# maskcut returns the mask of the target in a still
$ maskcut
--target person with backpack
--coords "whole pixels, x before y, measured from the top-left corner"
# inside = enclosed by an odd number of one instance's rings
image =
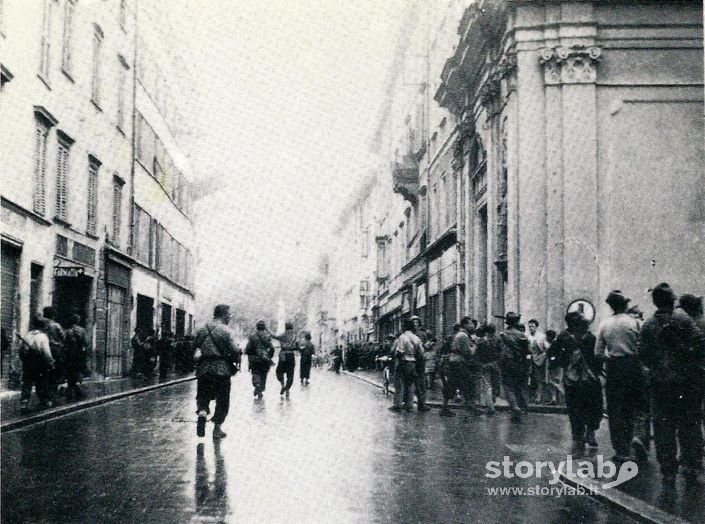
[[[614,460],[619,463],[629,460],[633,448],[636,460],[642,462],[648,460],[649,426],[649,405],[644,371],[637,352],[637,346],[640,329],[640,322],[627,313],[629,299],[619,290],[612,290],[605,300],[613,311],[613,315],[602,321],[598,328],[595,353],[598,358],[606,362],[606,394],[610,439],[615,452]]]
[[[32,389],[34,386],[42,407],[53,407],[53,396],[49,383],[55,362],[51,352],[49,340],[47,333],[47,322],[42,316],[37,314],[30,319],[30,331],[23,337],[19,337],[21,344],[19,351],[19,355],[22,362],[22,386],[20,399],[21,405],[21,410],[23,414],[28,412]]]
[[[274,349],[271,341],[271,337],[268,332],[264,320],[259,320],[256,325],[256,332],[249,337],[245,352],[248,357],[248,366],[252,376],[252,382],[254,390],[254,396],[259,400],[263,399],[263,394],[266,388],[267,376],[270,368],[273,364],[272,358],[274,354]]]
[[[700,410],[702,399],[704,357],[705,353],[705,334],[700,331],[693,319],[680,309],[674,309],[676,295],[667,283],[661,283],[652,289],[652,300],[657,309],[654,315],[643,324],[638,345],[639,356],[648,369],[654,418],[654,437],[657,457],[663,477],[664,487],[674,488],[679,467],[688,484],[696,483],[701,464],[702,446],[702,436],[700,430]]]
[[[207,416],[210,412],[210,402],[215,399],[215,411],[211,420],[214,424],[213,435],[214,439],[224,438],[227,434],[222,430],[222,425],[229,411],[231,380],[231,376],[235,375],[239,369],[241,353],[234,343],[231,333],[227,328],[231,318],[229,306],[220,303],[214,308],[213,321],[208,323],[197,332],[194,344],[194,359],[197,365],[196,373],[197,381],[197,436],[204,437]]]
[[[64,365],[64,369],[67,381],[67,397],[82,398],[83,394],[81,387],[84,370],[85,372],[88,350],[88,339],[86,331],[80,324],[81,318],[77,313],[72,316],[72,326],[65,332],[64,353],[65,351]]]
[[[565,396],[573,443],[572,454],[578,457],[583,455],[586,444],[593,449],[598,447],[595,436],[603,415],[602,394],[602,385],[599,378],[603,365],[594,352],[596,338],[588,329],[588,323],[579,311],[568,312],[565,318],[567,328],[558,335],[554,343],[561,360],[560,364],[564,369],[563,379]]]

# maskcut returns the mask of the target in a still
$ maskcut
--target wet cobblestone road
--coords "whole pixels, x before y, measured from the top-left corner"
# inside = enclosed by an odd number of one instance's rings
[[[548,485],[547,479],[486,479],[485,463],[509,455],[540,461],[542,453],[566,453],[554,446],[549,449],[542,443],[561,441],[567,447],[567,420],[562,416],[532,415],[521,425],[511,425],[507,415],[439,418],[437,409],[426,414],[408,413],[398,415],[387,411],[389,402],[378,389],[351,378],[315,370],[308,388],[295,385],[289,400],[280,400],[276,380],[272,380],[262,402],[253,401],[249,374],[238,375],[233,382],[231,413],[224,425],[229,437],[218,443],[209,438],[198,439],[195,434],[195,382],[146,393],[2,435],[2,522],[17,522],[540,522],[623,523],[626,518],[584,496],[488,496],[487,487]]]

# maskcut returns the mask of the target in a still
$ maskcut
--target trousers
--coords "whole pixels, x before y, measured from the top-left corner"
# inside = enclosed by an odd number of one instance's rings
[[[702,392],[695,388],[688,385],[682,385],[654,385],[652,389],[654,424],[654,436],[657,458],[663,474],[676,474],[680,463],[686,470],[694,471],[698,470],[701,460],[703,439],[700,426],[702,403]],[[676,457],[680,448],[680,461]]]
[[[306,379],[306,380],[310,379],[310,372],[312,363],[312,359],[309,355],[309,357],[302,357],[300,364],[300,379]]]
[[[573,440],[576,441],[584,442],[586,431],[593,431],[598,429],[602,416],[602,391],[600,382],[591,383],[569,386],[565,386],[565,396]]]
[[[511,407],[512,411],[525,410],[527,409],[527,403],[524,395],[525,385],[525,374],[514,371],[516,372],[504,372],[502,376],[502,381],[506,398]]]
[[[397,407],[401,407],[402,403],[408,408],[412,408],[413,398],[412,389],[416,381],[416,370],[414,361],[400,361],[395,367],[395,374],[394,383],[395,389],[393,405]]]
[[[611,443],[617,455],[629,457],[632,438],[637,437],[647,446],[650,433],[648,416],[649,406],[646,390],[645,378],[639,361],[634,357],[623,357],[609,360],[607,366],[606,395],[609,427]]]
[[[291,387],[293,383],[295,371],[295,359],[292,355],[284,360],[280,359],[277,365],[276,372],[277,379],[282,385],[284,391],[288,391]],[[286,380],[284,379],[286,374]]]
[[[255,394],[263,393],[266,389],[266,385],[267,377],[270,367],[269,363],[263,364],[258,363],[251,365],[252,381],[253,386],[255,390]]]
[[[210,402],[215,399],[215,411],[211,420],[216,424],[222,424],[228,414],[230,401],[230,391],[231,385],[229,376],[209,375],[204,375],[197,378],[197,394],[196,398],[197,404],[197,412],[204,411],[210,414]]]

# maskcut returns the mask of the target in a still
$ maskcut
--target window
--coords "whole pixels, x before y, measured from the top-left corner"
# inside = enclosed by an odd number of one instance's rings
[[[122,204],[122,192],[125,181],[116,174],[113,178],[113,198],[112,221],[112,244],[119,248],[120,245],[121,226]]]
[[[100,107],[101,86],[101,59],[102,49],[103,33],[100,27],[94,24],[93,46],[92,63],[91,99],[93,103]]]
[[[126,31],[127,14],[126,11],[126,4],[125,0],[120,0],[119,18],[119,22],[120,26],[123,31]]]
[[[61,132],[58,132],[57,166],[56,179],[56,204],[55,217],[65,222],[68,220],[68,213],[67,209],[68,203],[68,188],[69,166],[69,152],[73,140]]]
[[[101,163],[93,157],[89,157],[88,182],[87,213],[87,233],[91,235],[95,236],[97,232],[97,217],[98,195],[98,173]]]
[[[47,143],[49,128],[42,122],[37,122],[35,130],[35,153],[33,177],[33,208],[34,212],[44,216],[46,210],[46,163]]]
[[[62,68],[64,72],[70,75],[72,72],[72,41],[74,20],[75,8],[75,4],[73,0],[67,0],[65,6],[62,57]]]
[[[117,99],[117,125],[120,130],[125,131],[125,94],[128,66],[125,60],[122,56],[118,56],[118,83],[117,90],[118,88]]]
[[[42,30],[40,44],[40,64],[39,75],[47,84],[49,82],[50,60],[50,36],[51,28],[52,8],[53,0],[44,0],[44,4]]]
[[[152,253],[153,223],[151,217],[142,209],[135,204],[135,209],[134,218],[135,222],[134,235],[134,257],[151,267],[153,264]]]

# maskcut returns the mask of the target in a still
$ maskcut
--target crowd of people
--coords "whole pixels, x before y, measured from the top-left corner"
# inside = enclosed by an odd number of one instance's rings
[[[76,314],[71,316],[69,328],[65,329],[58,323],[55,308],[46,306],[41,313],[34,315],[30,320],[29,332],[23,336],[17,336],[20,342],[19,355],[22,362],[22,383],[20,399],[22,413],[28,412],[33,387],[42,407],[52,407],[59,392],[63,392],[68,399],[79,399],[83,397],[82,383],[86,368],[89,349],[89,342],[86,331],[80,324],[82,318]]]
[[[527,412],[528,402],[552,404],[565,403],[570,421],[573,455],[579,456],[598,445],[595,435],[603,417],[603,403],[606,398],[610,440],[615,453],[612,459],[618,463],[647,460],[652,436],[665,485],[673,485],[679,468],[687,481],[694,481],[702,468],[703,440],[703,410],[705,399],[705,319],[703,315],[703,298],[686,293],[678,297],[668,284],[662,283],[650,290],[656,313],[647,321],[638,307],[629,307],[631,300],[618,290],[611,291],[605,300],[614,313],[601,322],[594,334],[590,332],[590,321],[579,311],[567,312],[563,330],[541,332],[538,320],[530,319],[525,327],[519,314],[510,311],[502,318],[504,325],[499,334],[493,324],[478,325],[476,320],[466,316],[454,329],[454,334],[441,341],[435,340],[416,316],[404,321],[400,335],[388,337],[377,349],[377,362],[389,362],[393,369],[395,391],[392,412],[412,411],[415,394],[418,412],[428,411],[425,393],[441,380],[443,403],[440,416],[455,416],[448,403],[454,399],[464,401],[468,409],[478,413],[495,414],[495,400],[501,395],[508,401],[512,422],[520,422]]]
[[[176,337],[170,330],[162,330],[161,334],[156,334],[154,330],[147,330],[135,328],[134,334],[131,340],[131,344],[133,359],[131,374],[136,377],[153,377],[157,373],[160,379],[165,379],[173,372],[180,374],[190,373],[194,370],[193,353],[193,343],[195,336],[187,334]]]

